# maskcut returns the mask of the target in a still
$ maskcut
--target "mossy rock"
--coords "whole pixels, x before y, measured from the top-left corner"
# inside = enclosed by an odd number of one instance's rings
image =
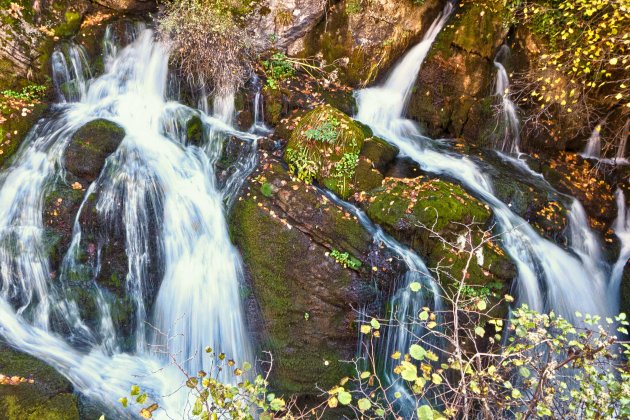
[[[340,196],[346,198],[354,191],[354,178],[361,150],[366,136],[364,128],[356,123],[345,114],[329,105],[324,105],[316,108],[304,115],[292,134],[286,149],[285,158],[291,170],[295,172],[299,178],[308,183],[315,180]]]
[[[8,420],[70,420],[79,419],[79,413],[76,396],[73,394],[70,382],[45,363],[35,358],[19,352],[0,342],[0,374],[8,376],[16,376],[33,380],[32,384],[27,382],[16,385],[0,385],[0,418]]]
[[[97,178],[105,164],[107,157],[115,151],[125,137],[125,130],[117,124],[108,120],[102,119],[97,119],[86,124],[77,131],[72,137],[69,144],[65,149],[63,159],[66,170],[78,177],[86,180],[90,182]]]
[[[234,206],[230,219],[230,229],[232,237],[242,254],[253,296],[261,313],[250,315],[250,319],[259,321],[259,350],[270,351],[274,354],[274,368],[271,379],[272,388],[280,392],[314,395],[316,384],[322,387],[332,386],[348,372],[349,365],[339,362],[353,357],[356,347],[355,313],[351,308],[373,304],[377,301],[370,270],[363,267],[356,268],[344,267],[329,254],[334,248],[366,263],[371,249],[372,237],[355,218],[326,199],[316,188],[291,178],[280,162],[273,159],[263,159]]]
[[[456,287],[452,279],[460,280],[469,253],[460,246],[450,246],[465,238],[469,231],[464,225],[471,226],[471,240],[475,245],[488,238],[492,234],[484,230],[490,227],[492,213],[488,207],[471,196],[458,185],[443,180],[421,178],[403,179],[386,178],[382,187],[370,192],[361,202],[370,218],[401,241],[416,250],[425,260],[429,268],[434,268],[440,265],[447,275],[440,275],[445,288]],[[509,258],[494,241],[488,241],[475,256],[468,270],[466,284],[473,287],[490,287],[497,297],[508,290],[509,284],[516,274],[515,268]]]
[[[199,146],[203,145],[204,133],[204,128],[203,123],[198,115],[192,115],[186,123],[186,130],[187,142],[194,145]]]

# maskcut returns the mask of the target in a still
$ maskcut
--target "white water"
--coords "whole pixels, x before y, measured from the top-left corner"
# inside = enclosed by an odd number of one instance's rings
[[[621,246],[619,257],[613,266],[609,290],[609,295],[612,302],[619,306],[619,291],[624,269],[630,258],[630,209],[627,209],[624,195],[621,189],[617,189],[616,194],[616,201],[618,210],[618,214],[613,226],[613,229],[620,242]],[[618,313],[618,306],[615,308]]]
[[[589,138],[585,149],[581,155],[587,158],[599,159],[601,156],[601,138],[600,134],[601,128],[601,124],[598,124],[594,129]]]
[[[384,232],[380,226],[374,224],[363,211],[351,204],[342,200],[329,191],[325,190],[321,191],[334,203],[340,206],[355,216],[360,223],[372,236],[374,244],[386,246],[405,266],[406,270],[393,286],[390,302],[392,309],[389,315],[389,325],[398,327],[388,329],[379,349],[379,359],[383,364],[381,374],[387,383],[391,385],[390,391],[392,396],[397,392],[401,393],[407,402],[406,406],[413,405],[415,401],[407,386],[399,381],[393,371],[398,362],[389,356],[401,349],[408,349],[413,342],[414,338],[423,335],[426,331],[413,319],[421,312],[423,307],[429,307],[438,312],[442,309],[441,291],[423,261],[414,251],[403,245]],[[420,292],[411,291],[409,284],[417,282],[423,286]]]
[[[510,89],[509,78],[506,69],[499,60],[509,53],[509,48],[504,44],[497,54],[493,63],[497,70],[497,74],[495,84],[495,95],[501,98],[501,103],[500,112],[501,116],[499,126],[502,130],[502,135],[497,146],[499,150],[506,153],[515,154],[519,154],[520,136],[520,125],[515,105],[510,98]]]
[[[0,336],[20,350],[46,361],[71,380],[79,391],[112,407],[118,407],[117,399],[128,394],[131,384],[140,384],[166,410],[176,415],[183,412],[187,397],[185,392],[176,390],[185,379],[169,362],[166,352],[172,354],[182,367],[193,374],[202,369],[211,371],[210,359],[204,356],[203,348],[209,345],[239,362],[253,361],[245,327],[239,293],[239,284],[242,277],[240,257],[229,239],[224,214],[224,196],[216,184],[213,165],[216,157],[205,152],[218,148],[185,146],[173,127],[183,126],[191,110],[164,99],[168,65],[168,48],[154,41],[152,31],[143,30],[132,44],[121,50],[110,45],[108,49],[116,57],[106,57],[107,72],[93,81],[80,79],[84,72],[79,66],[71,71],[63,63],[74,62],[75,53],[53,60],[57,83],[74,83],[80,86],[80,102],[63,105],[51,119],[40,122],[30,134],[12,166],[2,174],[0,196]],[[125,281],[126,292],[135,300],[136,349],[133,355],[120,353],[108,303],[99,287],[93,280],[85,279],[86,288],[95,289],[101,317],[97,331],[91,331],[80,317],[76,302],[71,301],[59,306],[54,296],[65,293],[65,282],[54,284],[44,242],[42,217],[44,188],[47,181],[62,174],[61,169],[63,152],[73,132],[94,118],[106,118],[124,127],[126,136],[116,152],[108,158],[104,170],[88,191],[99,191],[96,207],[99,220],[107,224],[121,218],[124,229],[129,273]],[[232,129],[228,123],[202,114],[208,143],[222,141],[228,134],[252,141],[255,137]],[[74,349],[72,342],[52,331],[51,316],[59,312],[88,348]],[[77,217],[72,245],[62,264],[69,271],[76,263],[77,248],[81,242],[81,229]],[[153,310],[147,300],[147,289],[153,284],[160,284]],[[149,238],[156,234],[160,255],[151,260]],[[150,265],[163,266],[163,279],[150,278]],[[229,372],[223,372],[221,379],[230,380]],[[93,268],[94,279],[100,267],[97,263]],[[244,171],[237,171],[236,177],[245,177]],[[158,232],[148,231],[152,222]],[[157,333],[147,321],[166,335]]]
[[[428,172],[448,176],[458,180],[473,193],[491,206],[502,238],[502,245],[515,263],[518,270],[517,288],[520,301],[539,311],[553,310],[570,320],[576,322],[575,312],[598,314],[608,314],[611,309],[605,293],[595,289],[601,285],[595,279],[608,277],[602,264],[593,264],[590,258],[584,260],[579,256],[583,249],[574,243],[576,254],[566,251],[540,236],[529,224],[493,195],[492,183],[469,158],[437,148],[431,140],[420,135],[414,123],[405,119],[403,113],[411,89],[432,42],[445,22],[448,11],[448,5],[445,13],[437,19],[432,28],[432,32],[403,58],[383,85],[355,92],[359,109],[357,119],[371,127],[376,134],[398,147],[403,155],[408,156]],[[574,222],[581,230],[591,231],[584,219],[578,218]],[[392,104],[392,98],[405,103]]]

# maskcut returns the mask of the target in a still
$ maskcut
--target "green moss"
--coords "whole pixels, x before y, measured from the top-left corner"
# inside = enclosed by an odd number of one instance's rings
[[[64,15],[65,21],[54,28],[53,30],[56,36],[65,38],[73,36],[80,29],[82,17],[79,13],[71,11],[66,11]]]
[[[4,344],[0,343],[0,372],[5,375],[22,377],[33,380],[33,383],[23,383],[15,386],[5,385],[0,385],[0,418],[8,420],[67,420],[79,419],[79,415],[76,398],[72,393],[71,384],[51,367],[37,359],[14,350]]]
[[[344,113],[328,105],[324,105],[314,109],[305,115],[293,132],[289,141],[285,158],[291,169],[296,172],[299,178],[307,182],[314,178],[341,197],[348,197],[354,190],[353,182],[359,155],[365,139],[365,130]]]
[[[195,145],[200,146],[203,142],[204,130],[203,123],[199,116],[195,115],[188,120],[186,124],[186,129],[187,139],[189,143]]]

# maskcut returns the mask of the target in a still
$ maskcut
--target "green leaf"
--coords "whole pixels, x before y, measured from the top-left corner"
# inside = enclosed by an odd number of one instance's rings
[[[362,325],[361,324],[360,331],[363,334],[369,334],[371,331],[371,326],[366,324]]]
[[[409,287],[412,292],[417,292],[421,290],[421,284],[418,282],[413,282],[409,284]]]
[[[352,397],[350,393],[346,391],[341,391],[338,395],[337,397],[339,402],[343,405],[347,405],[351,403]]]
[[[475,328],[475,332],[478,336],[483,337],[485,335],[485,331],[483,327],[481,327],[479,326]]]
[[[523,366],[519,368],[519,374],[525,378],[529,378],[531,374],[529,370],[529,369]]]
[[[419,315],[419,319],[423,321],[426,321],[429,317],[429,313],[426,311],[422,311]]]
[[[190,377],[186,382],[186,386],[191,389],[195,389],[198,384],[198,379],[195,377]]]
[[[368,410],[370,409],[372,405],[369,399],[365,398],[360,398],[362,399],[358,400],[358,406],[359,410],[363,412]]]
[[[192,413],[194,416],[198,416],[202,413],[203,409],[203,407],[202,400],[199,398],[197,398],[193,408]]]
[[[378,330],[380,328],[380,324],[378,320],[374,318],[372,318],[370,323],[373,329]]]
[[[434,382],[437,386],[438,385],[442,383],[442,377],[439,375],[435,373],[433,373],[431,377],[433,384]]]
[[[417,367],[413,364],[409,362],[405,361],[402,361],[400,367],[401,365],[401,376],[404,380],[409,381],[415,381],[417,378]]]
[[[128,399],[125,397],[123,397],[118,400],[125,409],[128,405]]]
[[[521,393],[518,389],[514,388],[513,387],[511,394],[512,398],[516,399],[521,397],[522,394]]]
[[[131,388],[130,395],[135,396],[140,394],[140,387],[136,385],[132,385]]]
[[[144,393],[140,395],[136,398],[136,401],[140,404],[144,404],[147,398],[147,394],[145,393]]]
[[[271,410],[276,411],[278,411],[283,410],[286,405],[285,401],[282,399],[278,398],[274,398],[270,403],[270,406]]]
[[[486,310],[487,306],[486,301],[482,299],[483,300],[479,300],[477,304],[477,308],[479,311],[483,311]]]
[[[430,406],[426,405],[423,405],[417,408],[417,415],[419,420],[433,420],[434,416],[433,415],[433,411]]]
[[[371,372],[367,371],[365,371],[361,373],[360,378],[362,379],[366,379],[370,377],[371,376]]]
[[[409,353],[412,358],[416,360],[423,360],[425,357],[427,352],[424,348],[417,344],[412,344],[409,349]]]
[[[248,371],[252,368],[252,365],[248,362],[244,362],[243,365],[243,370]]]

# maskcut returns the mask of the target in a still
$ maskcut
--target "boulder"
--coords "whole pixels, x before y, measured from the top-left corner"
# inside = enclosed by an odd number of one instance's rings
[[[417,120],[424,126],[428,134],[433,137],[447,136],[464,138],[467,142],[479,145],[489,145],[493,129],[496,127],[493,106],[494,101],[492,88],[496,70],[492,63],[498,47],[502,44],[507,33],[507,26],[505,22],[507,9],[503,2],[491,1],[486,4],[466,1],[459,4],[451,17],[449,22],[436,38],[421,69],[412,94],[407,115]]]
[[[125,130],[116,123],[103,119],[98,119],[88,123],[75,132],[64,152],[63,158],[65,169],[76,176],[90,182],[97,178],[104,166],[106,158],[115,151],[125,137]]]
[[[383,173],[387,165],[399,151],[384,141],[373,137],[369,128],[353,120],[338,110],[328,105],[324,105],[316,108],[300,118],[290,137],[285,154],[285,159],[298,178],[308,183],[315,180],[341,197],[346,198],[355,192],[369,189],[379,186],[383,178]]]
[[[491,232],[492,213],[488,206],[480,202],[457,185],[440,179],[431,179],[422,176],[411,179],[386,178],[382,186],[358,197],[358,201],[365,209],[369,217],[400,241],[415,250],[424,260],[430,269],[439,268],[439,279],[447,290],[454,287],[462,277],[470,249],[469,241],[476,246],[483,240],[484,244],[474,255],[466,275],[466,284],[487,295],[489,299],[498,298],[508,291],[512,280],[516,275],[515,267],[496,240],[490,240]]]

